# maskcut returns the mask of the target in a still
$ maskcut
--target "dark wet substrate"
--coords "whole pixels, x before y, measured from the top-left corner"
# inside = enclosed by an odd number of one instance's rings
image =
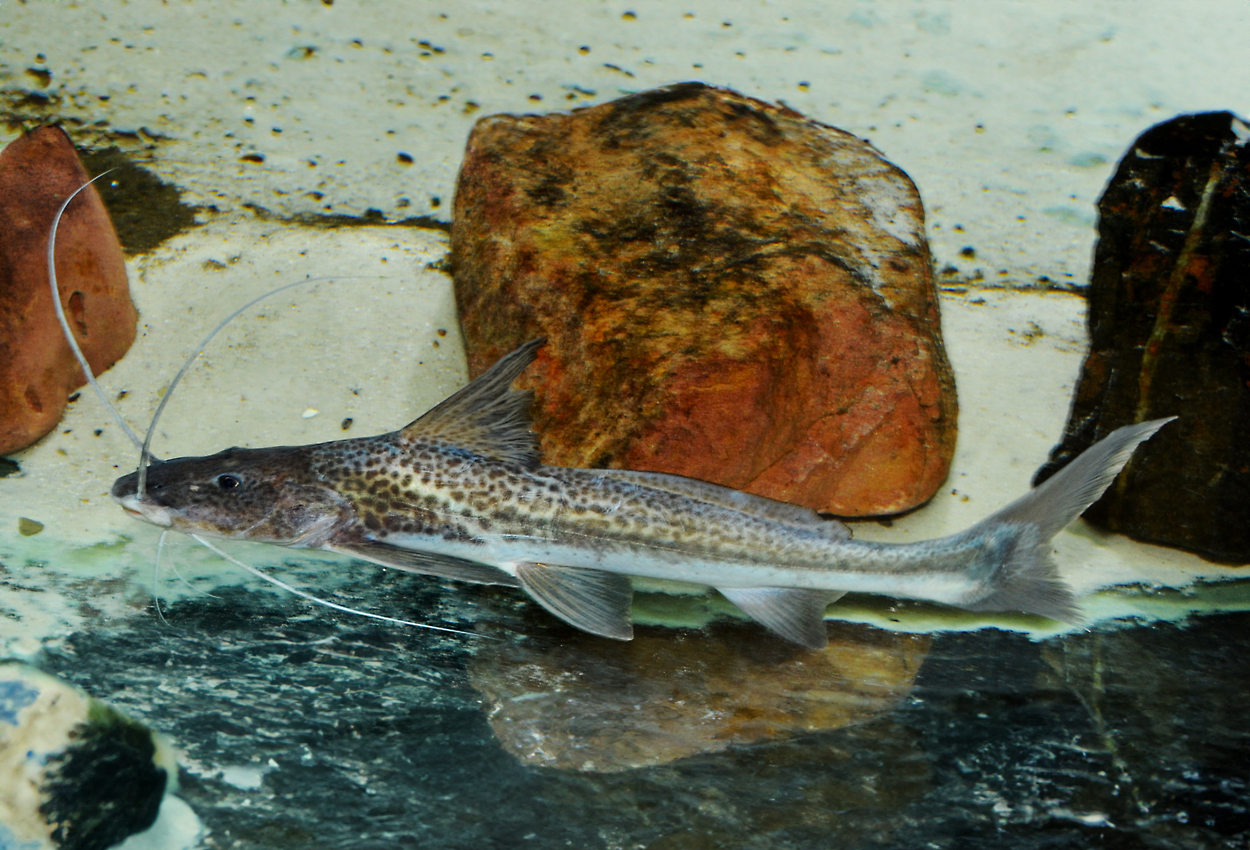
[[[1092,633],[1038,643],[998,630],[935,636],[912,693],[893,710],[866,724],[688,758],[671,764],[608,774],[566,772],[521,765],[497,743],[469,677],[472,656],[499,644],[373,624],[237,587],[173,606],[168,627],[149,613],[70,637],[41,664],[169,735],[189,758],[181,793],[210,830],[205,847],[288,848],[768,848],[1245,848],[1250,829],[1250,614],[1212,615],[1182,628],[1165,624]],[[345,590],[337,601],[451,625],[483,622],[498,633],[525,630],[534,642],[574,639],[561,626],[550,627],[511,593],[441,585],[406,576],[378,573]],[[229,765],[265,770],[258,789],[236,788],[216,774]],[[869,627],[841,625],[838,629],[872,636]],[[769,639],[742,626],[743,639]]]

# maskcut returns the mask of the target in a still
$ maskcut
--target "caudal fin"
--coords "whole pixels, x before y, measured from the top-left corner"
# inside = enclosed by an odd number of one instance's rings
[[[1072,623],[1082,621],[1073,591],[1061,578],[1051,556],[1051,539],[1099,498],[1128,461],[1135,449],[1175,417],[1121,427],[1086,450],[1050,479],[964,533],[984,541],[983,556],[973,570],[982,573],[988,593],[961,606],[975,611],[1022,611]]]

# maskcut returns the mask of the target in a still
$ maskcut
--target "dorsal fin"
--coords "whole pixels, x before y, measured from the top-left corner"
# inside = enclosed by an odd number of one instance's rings
[[[399,434],[408,439],[435,439],[444,441],[478,454],[531,467],[536,466],[540,459],[536,437],[530,428],[529,408],[534,394],[529,391],[513,391],[510,384],[535,359],[537,350],[545,343],[545,338],[538,338],[524,344],[499,360],[491,368],[401,430]]]

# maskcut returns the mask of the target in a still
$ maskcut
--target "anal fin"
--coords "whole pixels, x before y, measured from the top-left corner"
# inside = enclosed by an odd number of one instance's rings
[[[825,648],[828,643],[824,617],[827,606],[843,596],[844,592],[820,590],[763,587],[759,588],[718,588],[719,592],[754,620],[784,639],[811,649]]]
[[[532,563],[522,563],[517,568],[517,576],[523,588],[541,605],[551,613],[582,631],[617,640],[631,640],[633,636],[630,608],[632,597],[632,586],[627,576],[597,570]]]

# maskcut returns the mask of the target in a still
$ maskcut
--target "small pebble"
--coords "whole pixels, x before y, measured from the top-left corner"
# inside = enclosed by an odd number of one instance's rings
[[[317,416],[319,414],[319,410],[312,408],[307,408],[302,414],[302,418],[306,419],[310,419]]]

